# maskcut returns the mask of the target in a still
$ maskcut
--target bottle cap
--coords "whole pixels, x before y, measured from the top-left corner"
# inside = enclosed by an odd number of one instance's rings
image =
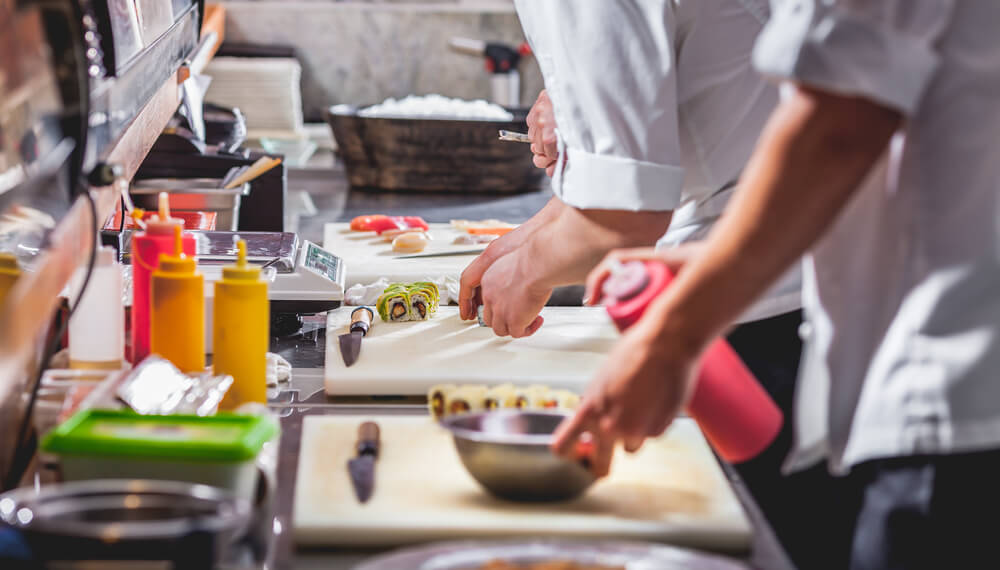
[[[247,248],[245,240],[239,239],[236,244],[237,248],[237,261],[236,265],[227,266],[223,268],[223,279],[230,280],[258,280],[260,276],[261,271],[259,267],[248,264],[247,259]]]
[[[604,295],[609,303],[619,303],[627,301],[637,296],[649,285],[650,279],[644,263],[640,261],[634,261],[624,264],[611,259],[610,269],[611,274],[604,283],[602,289]]]
[[[4,274],[15,275],[20,274],[19,264],[15,255],[8,253],[0,253],[0,273]]]
[[[164,272],[173,273],[194,274],[196,267],[196,263],[194,259],[186,256],[183,252],[182,230],[180,225],[174,226],[175,254],[171,256],[167,254],[161,254],[159,262],[159,271]]]
[[[172,235],[175,228],[183,228],[183,221],[170,216],[169,198],[167,192],[160,192],[158,196],[158,213],[152,216],[146,223],[146,233],[153,235]]]

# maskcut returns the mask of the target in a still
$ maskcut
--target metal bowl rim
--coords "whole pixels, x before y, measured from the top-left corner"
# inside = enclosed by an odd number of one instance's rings
[[[545,411],[533,410],[529,411],[502,410],[498,411],[465,413],[446,417],[441,421],[441,425],[450,431],[455,438],[461,439],[478,443],[486,443],[528,446],[540,446],[549,447],[553,441],[553,434],[527,434],[505,433],[492,433],[459,427],[454,425],[457,420],[490,414],[495,415],[517,416],[532,415],[567,418],[572,417],[568,413],[560,411]]]

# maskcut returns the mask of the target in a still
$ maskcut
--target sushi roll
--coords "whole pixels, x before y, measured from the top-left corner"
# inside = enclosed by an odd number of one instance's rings
[[[534,385],[536,386],[520,387],[515,390],[515,396],[514,407],[518,409],[538,409],[543,407],[543,403],[549,391],[547,387]]]
[[[514,384],[502,384],[492,388],[485,394],[483,407],[487,410],[492,410],[506,408],[514,408],[516,403],[516,396]]]
[[[384,291],[377,301],[376,306],[378,312],[383,321],[388,322],[402,322],[410,320],[410,296],[407,286],[400,284],[391,284]]]
[[[446,397],[445,404],[445,416],[467,413],[478,411],[483,409],[484,397],[488,389],[486,386],[461,386]]]
[[[410,299],[409,306],[409,320],[426,320],[437,310],[439,299],[439,291],[436,285],[430,282],[418,282],[411,285],[408,289]]]
[[[445,414],[446,408],[446,403],[449,397],[458,387],[453,384],[447,384],[443,385],[432,386],[428,393],[428,408],[433,418],[438,419],[442,418]]]

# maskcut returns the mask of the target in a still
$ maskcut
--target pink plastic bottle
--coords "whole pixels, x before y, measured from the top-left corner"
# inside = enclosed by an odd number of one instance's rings
[[[159,213],[147,221],[145,231],[133,235],[131,249],[131,259],[133,274],[133,300],[131,316],[132,354],[131,362],[138,363],[150,353],[150,292],[151,274],[158,267],[161,254],[173,255],[175,250],[174,239],[174,228],[183,224],[182,220],[170,217],[169,203],[167,193],[159,193]],[[191,233],[185,233],[182,238],[184,254],[192,257],[196,255],[196,239]]]
[[[713,448],[730,463],[742,463],[755,457],[767,448],[778,434],[783,422],[783,414],[735,352],[722,337],[712,342],[702,357],[695,390],[686,410],[696,420]],[[666,289],[673,277],[665,264],[654,262],[631,262],[620,267],[605,283],[604,292],[607,297],[607,311],[619,329],[623,331],[638,321],[650,302]]]

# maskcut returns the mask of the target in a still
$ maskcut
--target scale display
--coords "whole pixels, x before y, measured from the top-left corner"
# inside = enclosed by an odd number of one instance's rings
[[[328,251],[311,242],[305,241],[305,252],[302,265],[317,272],[331,281],[336,283],[342,272],[342,260]]]

